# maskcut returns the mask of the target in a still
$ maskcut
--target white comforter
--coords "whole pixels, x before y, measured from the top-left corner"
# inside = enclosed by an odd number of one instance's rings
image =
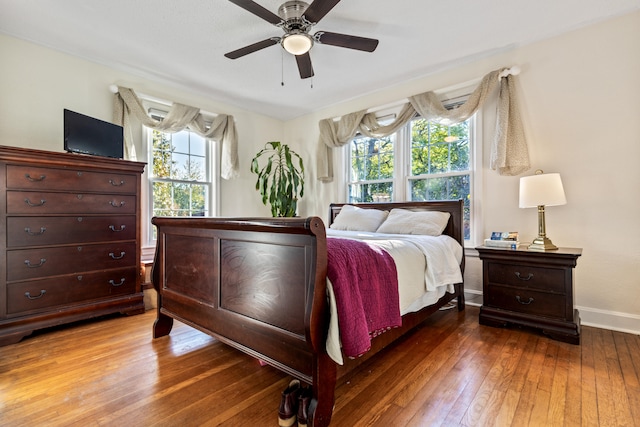
[[[417,235],[404,235],[343,231],[327,229],[327,237],[347,238],[370,241],[383,248],[391,255],[395,262],[398,274],[399,296],[401,314],[417,311],[436,302],[446,292],[453,292],[453,284],[462,282],[462,275],[460,269],[460,263],[462,259],[463,249],[457,241],[449,236],[442,235],[437,237]],[[330,281],[327,279],[327,285],[331,317],[326,346],[329,355],[337,364],[343,364],[343,358],[340,346],[339,328],[334,294]]]

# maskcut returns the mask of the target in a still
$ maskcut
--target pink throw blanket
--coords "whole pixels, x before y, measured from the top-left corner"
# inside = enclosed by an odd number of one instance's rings
[[[396,267],[393,258],[384,250],[372,244],[356,240],[336,238],[327,238],[328,258],[328,277],[332,284],[336,300],[342,347],[346,356],[354,358],[366,353],[371,347],[371,338],[393,327],[401,326],[402,322],[399,306],[398,283]]]

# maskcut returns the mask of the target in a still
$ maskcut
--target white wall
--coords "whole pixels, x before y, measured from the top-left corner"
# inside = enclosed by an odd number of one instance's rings
[[[230,114],[235,118],[239,136],[240,175],[238,179],[223,182],[221,186],[221,198],[220,215],[227,216],[270,215],[269,209],[261,204],[260,198],[253,186],[255,182],[249,170],[249,161],[266,141],[283,139],[283,122],[265,116],[247,111],[171,87],[159,84],[91,62],[0,34],[0,145],[24,147],[53,151],[63,151],[63,112],[65,108],[111,122],[113,113],[112,94],[109,90],[109,85],[116,84],[132,88],[137,92],[161,99],[198,107],[205,111]],[[135,132],[138,160],[145,161],[142,130]]]
[[[481,77],[490,71],[506,66],[519,65],[522,69],[518,86],[533,167],[526,175],[530,175],[537,169],[561,173],[568,201],[567,205],[547,208],[547,235],[559,246],[584,248],[575,271],[575,300],[584,323],[640,333],[640,136],[640,13],[637,12],[544,41],[514,49],[361,97],[286,123],[285,139],[308,156],[308,195],[301,206],[302,215],[317,214],[326,217],[328,203],[340,200],[341,188],[336,184],[323,184],[316,181],[315,165],[312,160],[317,144],[319,120],[359,110],[385,105],[417,93],[449,87]],[[524,242],[532,240],[537,233],[537,210],[518,208],[519,177],[502,177],[488,168],[494,112],[485,112],[483,120],[485,146],[482,175],[484,190],[481,199],[485,237],[493,230],[518,230]],[[467,289],[481,290],[480,261],[470,257],[465,277]]]
[[[161,98],[199,107],[207,111],[231,114],[236,118],[240,140],[240,178],[223,182],[221,189],[221,216],[269,215],[269,209],[261,204],[249,168],[249,161],[264,142],[282,139],[303,156],[307,170],[305,195],[300,204],[300,214],[327,217],[328,203],[342,200],[345,191],[336,184],[322,184],[317,181],[314,160],[317,147],[318,120],[394,102],[414,94],[453,86],[482,77],[487,72],[505,66],[520,65],[519,87],[533,168],[562,174],[568,205],[547,208],[547,230],[554,243],[567,247],[580,247],[584,249],[576,270],[575,292],[583,323],[640,333],[640,248],[639,199],[640,169],[640,13],[634,13],[562,36],[511,50],[385,89],[285,123],[131,75],[5,36],[0,36],[0,144],[58,151],[62,151],[62,110],[66,108],[106,120],[111,120],[112,106],[108,86],[115,83]],[[519,230],[522,241],[530,241],[537,232],[536,209],[518,209],[518,177],[503,177],[488,169],[489,147],[487,143],[484,148],[483,170],[484,192],[481,197],[485,235],[494,230]],[[478,258],[468,258],[466,284],[469,289],[481,290]],[[483,117],[485,141],[490,141],[494,115],[488,111]]]

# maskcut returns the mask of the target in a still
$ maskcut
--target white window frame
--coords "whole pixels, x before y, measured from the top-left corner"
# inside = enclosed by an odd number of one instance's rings
[[[142,207],[144,224],[142,234],[143,241],[147,243],[143,249],[143,257],[153,257],[152,249],[155,248],[156,241],[153,237],[154,234],[152,228],[151,219],[153,216],[153,184],[155,181],[152,176],[153,158],[152,129],[142,126],[143,138],[146,150],[147,167],[145,171],[146,180],[146,185],[143,185],[143,200]],[[221,148],[219,143],[210,139],[210,143],[206,145],[206,169],[208,198],[207,209],[210,216],[218,216],[220,203],[220,170]],[[163,117],[167,112],[150,108],[149,113],[154,116]],[[213,121],[210,120],[205,119],[205,123]],[[170,181],[181,182],[178,180],[172,180]]]
[[[469,154],[470,158],[469,170],[470,180],[470,222],[471,231],[469,239],[464,242],[466,248],[472,248],[478,245],[482,240],[482,213],[480,197],[482,193],[482,158],[483,150],[482,135],[482,112],[480,108],[470,119],[469,136],[471,141]],[[408,183],[413,178],[410,174],[411,170],[411,155],[410,150],[411,144],[410,122],[397,131],[394,144],[394,171],[393,184],[394,188],[392,201],[409,201],[411,196]],[[350,181],[351,173],[351,142],[345,145],[342,152],[344,180],[345,184],[343,188],[345,202],[349,202],[349,186],[358,183]],[[375,183],[375,179],[366,183]]]

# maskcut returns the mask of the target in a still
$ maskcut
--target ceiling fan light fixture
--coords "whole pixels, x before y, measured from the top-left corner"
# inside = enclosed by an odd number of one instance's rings
[[[291,33],[284,36],[282,40],[282,45],[285,50],[290,53],[294,55],[301,55],[306,53],[310,50],[313,45],[313,40],[311,36],[305,33],[299,33]]]

